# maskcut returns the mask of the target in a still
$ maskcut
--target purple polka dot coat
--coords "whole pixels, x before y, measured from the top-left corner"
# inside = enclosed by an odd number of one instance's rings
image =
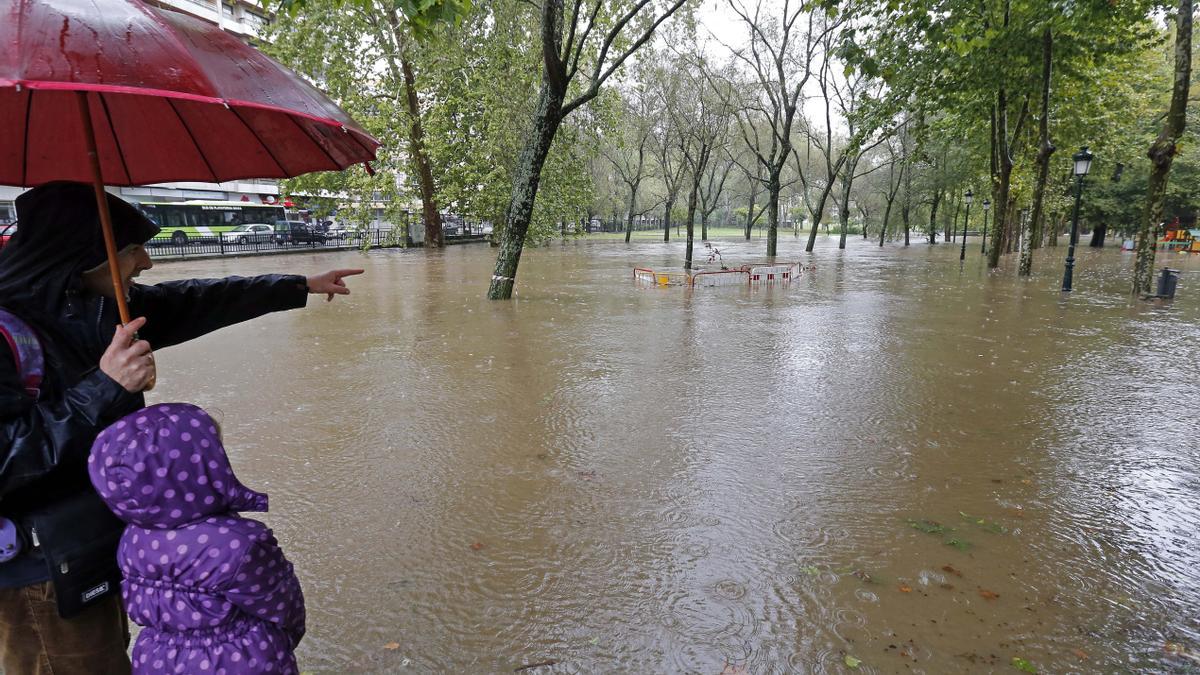
[[[177,403],[151,406],[124,417],[99,435],[89,458],[89,475],[97,491],[116,515],[127,523],[118,550],[118,561],[124,575],[122,589],[126,609],[132,620],[143,627],[132,652],[134,673],[298,673],[293,651],[305,632],[305,608],[299,583],[272,533],[263,523],[237,515],[241,511],[266,512],[267,496],[244,487],[234,475],[213,421],[200,407]]]

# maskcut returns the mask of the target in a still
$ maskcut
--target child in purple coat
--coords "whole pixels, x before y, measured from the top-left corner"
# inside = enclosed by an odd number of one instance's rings
[[[242,511],[266,512],[268,495],[245,488],[233,474],[215,422],[202,409],[186,403],[152,405],[123,418],[99,434],[88,461],[90,479],[103,500],[127,525],[118,548],[118,562],[124,575],[123,595],[128,615],[143,628],[133,650],[134,673],[297,673],[293,651],[305,633],[305,608],[299,583],[270,530],[260,522],[240,516]]]

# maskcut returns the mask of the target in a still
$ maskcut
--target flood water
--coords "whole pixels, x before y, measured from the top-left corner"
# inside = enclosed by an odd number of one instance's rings
[[[515,301],[485,301],[495,253],[487,245],[160,263],[146,280],[365,266],[347,298],[257,320],[160,353],[156,401],[183,400],[218,409],[234,465],[245,483],[271,493],[270,523],[296,567],[307,598],[309,632],[298,652],[303,671],[500,672],[555,661],[524,673],[689,672],[853,672],[1014,672],[1015,662],[1043,672],[1175,671],[1200,668],[1200,259],[1171,256],[1184,272],[1174,304],[1133,303],[1125,295],[1132,255],[1082,248],[1072,296],[1058,293],[1065,247],[1039,252],[1034,279],[986,273],[974,238],[961,271],[957,245],[874,246],[855,239],[840,253],[831,237],[808,258],[799,239],[783,236],[780,257],[816,265],[789,287],[647,288],[632,284],[633,266],[680,265],[682,243],[567,242],[525,251]],[[726,262],[759,260],[765,245],[720,243]]]

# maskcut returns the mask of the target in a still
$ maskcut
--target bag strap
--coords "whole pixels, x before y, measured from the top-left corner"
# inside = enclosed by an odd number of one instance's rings
[[[8,310],[0,308],[0,333],[6,341],[12,353],[17,370],[27,394],[35,400],[39,397],[44,374],[44,357],[41,344],[34,330],[24,321]]]

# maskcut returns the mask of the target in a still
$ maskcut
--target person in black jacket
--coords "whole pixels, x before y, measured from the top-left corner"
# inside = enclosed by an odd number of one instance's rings
[[[117,597],[120,577],[114,551],[124,525],[102,503],[89,482],[85,463],[94,439],[108,424],[145,405],[142,392],[153,382],[155,371],[151,352],[266,313],[305,306],[308,293],[348,294],[343,278],[363,270],[336,270],[315,276],[273,275],[139,285],[133,279],[152,264],[142,245],[159,229],[131,205],[109,194],[124,289],[114,289],[107,266],[93,189],[85,184],[59,182],[28,190],[15,201],[20,229],[0,255],[0,306],[29,324],[44,351],[45,375],[36,399],[26,389],[8,342],[0,340],[0,514],[15,523],[24,543],[21,555],[0,565],[0,673],[129,673],[127,622]],[[125,292],[134,320],[120,327],[115,296]]]

